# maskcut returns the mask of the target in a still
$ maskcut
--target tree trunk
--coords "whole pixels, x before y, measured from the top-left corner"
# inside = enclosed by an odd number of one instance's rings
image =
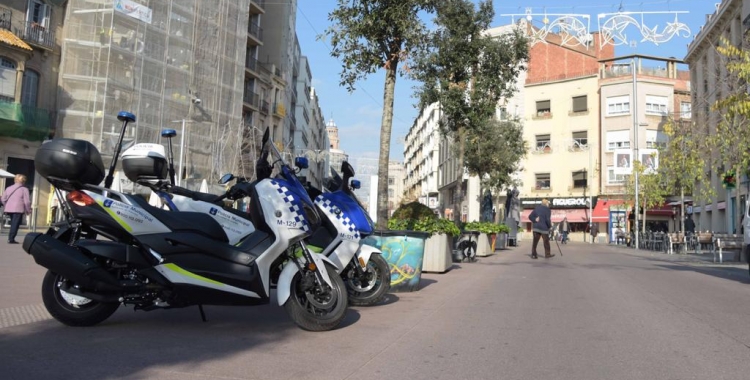
[[[680,223],[681,223],[680,231],[682,232],[684,240],[688,238],[687,237],[685,229],[685,223],[684,225],[686,215],[685,214],[685,209],[684,202],[685,204],[684,195],[684,187],[680,186],[681,194],[681,209],[680,213],[681,219]],[[685,240],[685,244],[682,244],[682,253],[686,254],[687,252],[687,240]]]
[[[387,221],[389,217],[388,206],[388,176],[390,148],[393,114],[393,108],[396,78],[398,61],[394,59],[390,63],[386,69],[386,73],[384,89],[384,101],[381,128],[378,179],[378,186],[377,203],[378,207],[377,216],[377,228],[382,230],[387,229]]]

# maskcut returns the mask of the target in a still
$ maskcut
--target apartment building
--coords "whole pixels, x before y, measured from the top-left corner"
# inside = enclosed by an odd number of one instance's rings
[[[602,148],[599,152],[601,191],[599,203],[594,213],[594,221],[600,223],[600,231],[612,236],[615,229],[620,228],[626,230],[632,227],[622,225],[622,221],[613,221],[603,209],[605,202],[610,211],[619,209],[625,212],[625,184],[632,171],[633,161],[639,161],[644,164],[653,163],[653,169],[658,168],[658,149],[666,144],[669,138],[663,133],[663,126],[671,117],[676,120],[689,119],[691,111],[689,71],[678,68],[683,62],[679,59],[634,55],[600,60],[600,119],[602,134],[601,138]],[[647,211],[647,221],[654,229],[673,228],[671,221],[673,215],[670,207],[658,207]],[[634,157],[636,147],[640,157]]]
[[[38,220],[42,223],[47,219],[46,207],[39,207],[47,204],[48,193],[36,175],[33,160],[37,149],[43,141],[54,136],[54,124],[56,116],[58,85],[58,68],[60,64],[62,31],[65,9],[59,2],[46,2],[34,0],[5,0],[0,7],[0,168],[14,174],[24,174],[28,179],[26,184],[32,191],[32,206],[34,211],[30,219],[23,220],[23,224],[32,224]],[[3,178],[0,194],[13,183],[13,178]]]
[[[523,230],[531,231],[531,224],[528,217],[533,208],[545,198],[550,200],[553,224],[566,218],[571,225],[571,240],[584,240],[599,190],[598,152],[600,148],[598,78],[599,60],[614,54],[612,46],[598,47],[598,39],[595,35],[588,44],[572,46],[564,43],[560,36],[552,33],[546,36],[546,41],[531,46],[526,78],[522,84],[524,111],[521,115],[524,138],[529,147],[529,153],[522,163],[523,170],[519,174],[522,184],[519,188],[521,203],[521,222]]]
[[[692,121],[699,125],[707,126],[710,133],[714,132],[721,116],[715,111],[711,110],[710,106],[727,93],[727,70],[715,48],[720,45],[721,37],[726,38],[733,45],[744,49],[748,48],[747,32],[750,27],[750,0],[724,0],[716,4],[715,12],[706,16],[706,21],[689,45],[684,61],[689,64],[692,93]],[[716,198],[709,200],[701,200],[692,208],[697,229],[732,233],[740,230],[735,224],[735,213],[736,192],[740,192],[740,208],[744,210],[748,193],[747,188],[749,179],[745,176],[740,177],[741,181],[733,192],[725,190],[721,184],[722,171],[717,168],[706,168],[710,174],[712,188],[716,190]]]
[[[388,174],[388,215],[390,216],[401,204],[404,193],[404,188],[405,170],[402,162],[394,161],[389,161]]]
[[[421,203],[438,212],[438,175],[439,163],[438,158],[440,135],[438,122],[441,116],[439,103],[434,103],[421,110],[417,118],[411,127],[405,138],[404,157],[404,192],[407,197],[416,199]]]

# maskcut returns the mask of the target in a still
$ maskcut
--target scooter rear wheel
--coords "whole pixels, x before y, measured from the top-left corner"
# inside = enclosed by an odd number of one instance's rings
[[[336,327],[345,317],[348,301],[344,283],[334,267],[326,263],[326,269],[331,281],[330,290],[322,292],[319,285],[306,286],[312,279],[305,276],[313,276],[311,272],[303,273],[298,271],[292,280],[290,288],[290,296],[284,304],[285,309],[295,323],[304,330],[313,331],[327,331]]]
[[[358,265],[355,260],[351,261],[344,271],[346,285],[349,296],[349,301],[350,305],[359,306],[365,306],[374,304],[379,302],[383,299],[390,288],[390,280],[391,276],[388,263],[381,255],[376,253],[371,255],[363,276],[359,275],[356,269],[350,266]]]
[[[45,307],[52,317],[65,325],[78,327],[91,326],[98,324],[110,317],[119,307],[119,303],[102,303],[83,297],[68,293],[62,290],[61,287],[67,280],[62,276],[48,270],[42,283],[42,297]]]

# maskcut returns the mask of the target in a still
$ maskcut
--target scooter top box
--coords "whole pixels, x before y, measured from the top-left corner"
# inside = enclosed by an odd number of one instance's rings
[[[97,185],[101,183],[105,176],[105,172],[100,153],[94,145],[87,141],[75,139],[60,138],[49,141],[40,146],[35,156],[35,166],[37,171],[46,179],[53,177],[74,181],[81,183]]]
[[[134,182],[156,180],[162,180],[167,178],[168,167],[164,148],[161,144],[144,143],[134,145],[122,154],[122,164],[123,170],[127,178]]]

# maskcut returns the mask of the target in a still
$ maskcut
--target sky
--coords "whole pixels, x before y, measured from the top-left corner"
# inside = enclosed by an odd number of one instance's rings
[[[326,120],[333,118],[339,129],[341,148],[351,157],[378,157],[383,104],[384,70],[379,71],[356,84],[356,90],[350,93],[340,82],[341,62],[330,55],[330,45],[324,34],[331,24],[327,16],[337,5],[337,0],[298,0],[296,27],[302,54],[308,57],[313,78],[312,83],[318,94],[321,108]],[[715,4],[721,0],[567,0],[571,5],[560,5],[566,2],[546,0],[494,0],[495,16],[492,27],[510,24],[514,19],[506,14],[526,14],[526,9],[531,7],[531,12],[540,16],[533,16],[535,26],[547,13],[548,19],[554,19],[554,14],[590,14],[590,28],[592,32],[599,30],[597,15],[619,12],[689,12],[677,14],[679,21],[686,24],[692,32],[688,38],[678,37],[657,46],[649,42],[641,42],[641,35],[637,28],[630,27],[624,31],[629,39],[637,39],[635,46],[616,46],[615,55],[641,54],[684,59],[689,44],[705,22],[706,15],[715,12]],[[417,100],[413,97],[415,82],[406,77],[398,77],[396,84],[390,156],[392,160],[403,161],[404,138],[420,112],[415,106]],[[645,14],[642,23],[661,32],[668,22],[674,22],[676,14]]]

